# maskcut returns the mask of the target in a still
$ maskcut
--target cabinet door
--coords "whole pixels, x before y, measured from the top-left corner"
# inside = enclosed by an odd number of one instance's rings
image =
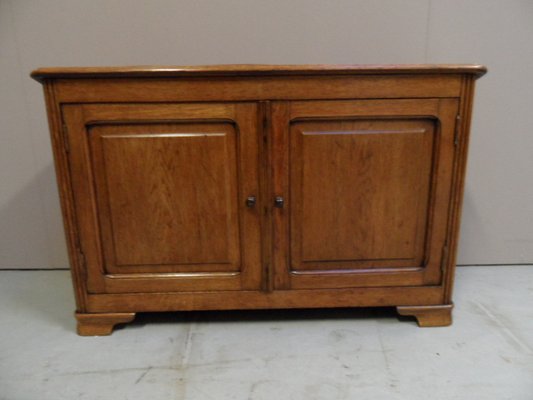
[[[454,134],[458,103],[455,99],[401,99],[395,100],[320,101],[273,103],[273,155],[274,171],[273,196],[284,197],[283,207],[274,209],[274,241],[275,287],[279,289],[296,288],[325,288],[438,284],[441,280],[441,265],[446,254],[446,239],[454,153]]]
[[[66,105],[61,109],[68,130],[69,158],[80,243],[86,264],[88,290],[96,293],[143,292],[183,290],[189,291],[259,289],[261,279],[259,207],[246,203],[247,196],[258,196],[258,112],[256,103],[234,104]]]

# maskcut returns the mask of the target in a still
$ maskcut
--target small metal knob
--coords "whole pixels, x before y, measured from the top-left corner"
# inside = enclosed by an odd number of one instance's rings
[[[276,196],[274,200],[274,206],[277,208],[283,208],[284,204],[284,200],[282,196]]]
[[[256,203],[256,197],[254,196],[248,196],[246,200],[246,206],[250,208],[254,207]]]

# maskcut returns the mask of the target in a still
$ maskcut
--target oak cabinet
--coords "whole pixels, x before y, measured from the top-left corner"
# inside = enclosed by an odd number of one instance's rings
[[[474,80],[485,72],[484,67],[465,65],[417,66],[228,66],[160,68],[47,68],[34,71],[32,76],[44,83],[50,127],[77,304],[78,332],[83,335],[109,334],[115,324],[131,321],[136,312],[219,309],[321,307],[396,306],[400,314],[415,316],[421,326],[448,325],[451,321],[451,297]]]

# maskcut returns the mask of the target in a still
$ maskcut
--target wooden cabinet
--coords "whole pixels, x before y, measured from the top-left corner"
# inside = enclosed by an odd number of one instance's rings
[[[451,296],[474,81],[486,71],[482,66],[459,65],[417,66],[232,66],[160,68],[43,68],[31,75],[44,84],[51,133],[77,303],[78,332],[83,335],[109,334],[115,324],[131,321],[136,312],[219,309],[321,307],[396,306],[400,314],[415,316],[421,326],[448,325],[451,321]]]

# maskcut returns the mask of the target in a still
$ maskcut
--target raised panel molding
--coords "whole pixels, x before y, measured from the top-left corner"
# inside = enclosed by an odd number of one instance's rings
[[[190,272],[239,270],[240,259],[238,250],[239,244],[238,228],[234,224],[238,197],[237,184],[237,146],[236,133],[232,124],[143,124],[132,125],[98,125],[89,130],[97,189],[101,187],[99,210],[104,239],[104,248],[108,262],[105,269],[112,273],[120,273],[123,268],[128,268],[129,272]]]
[[[291,227],[298,226],[297,218],[301,218],[301,232],[293,232],[293,241],[301,241],[301,246],[294,246],[292,268],[297,269],[323,269],[405,267],[423,267],[430,189],[434,150],[434,123],[430,120],[359,119],[355,120],[318,121],[293,124],[291,153],[293,169],[290,176],[293,190],[292,201],[299,204]]]

